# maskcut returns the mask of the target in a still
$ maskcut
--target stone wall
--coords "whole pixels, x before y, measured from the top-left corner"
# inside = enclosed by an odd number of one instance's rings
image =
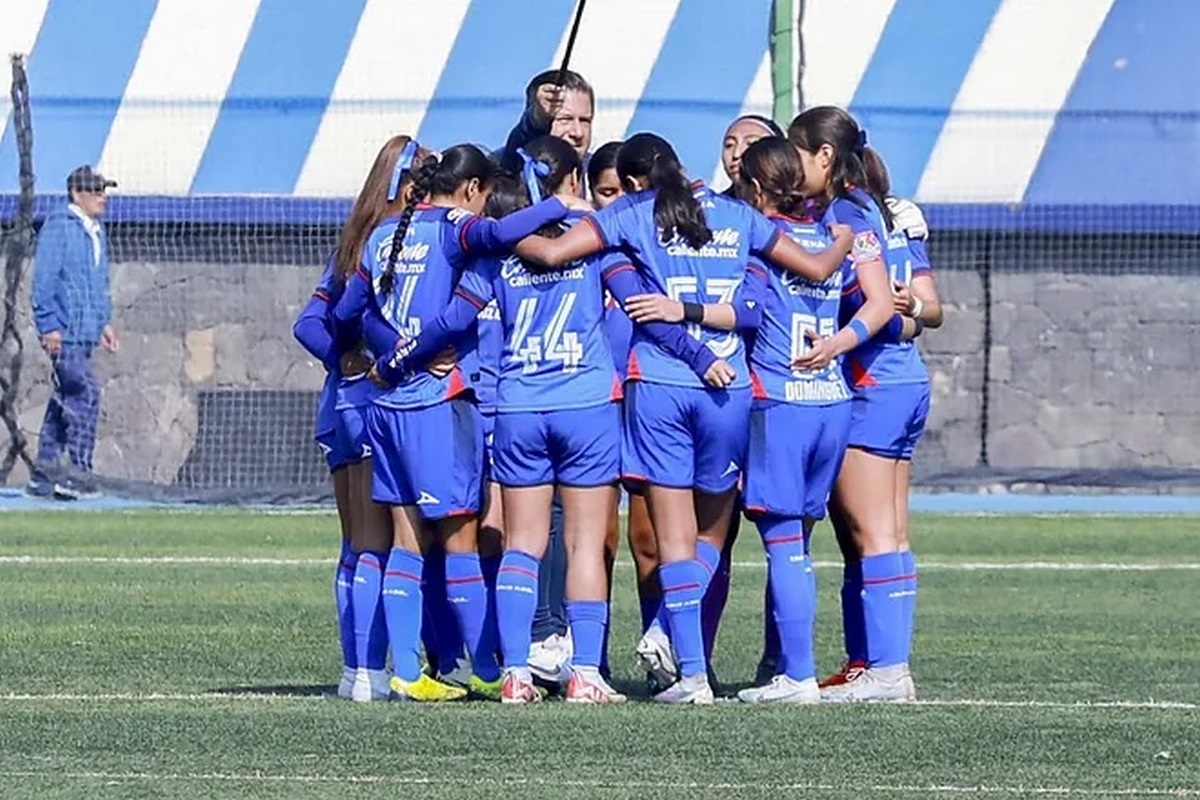
[[[998,468],[1193,467],[1200,465],[1200,385],[1194,366],[1200,357],[1200,270],[1175,265],[1163,272],[1136,267],[1123,274],[1088,272],[1087,264],[1112,262],[1084,249],[1068,253],[1022,246],[1005,253],[990,249],[993,333],[987,445],[991,466]],[[292,341],[291,324],[318,277],[318,268],[308,266],[127,261],[114,265],[115,324],[122,337],[122,351],[94,358],[105,386],[96,462],[102,475],[172,483],[197,439],[197,398],[200,391],[297,390],[315,392],[322,381],[322,369]],[[980,452],[985,316],[979,239],[946,242],[932,252],[947,318],[943,329],[928,332],[920,343],[932,376],[933,402],[928,432],[917,455],[920,473],[975,466]],[[23,430],[34,440],[49,391],[49,360],[38,350],[28,320],[19,417]],[[295,457],[296,446],[249,455],[265,460]],[[288,431],[307,430],[307,419],[297,419]],[[9,483],[25,480],[19,467]],[[247,403],[246,414],[261,413]]]
[[[293,341],[291,325],[319,279],[320,268],[283,265],[233,265],[198,263],[157,264],[139,261],[114,264],[112,278],[115,327],[122,344],[118,353],[97,352],[92,361],[104,387],[95,462],[98,474],[128,480],[173,483],[197,439],[199,391],[283,389],[316,392],[323,381],[323,368]],[[18,416],[33,453],[45,405],[51,390],[49,360],[36,344],[36,336],[28,317],[28,279],[20,307],[25,316],[22,327],[26,347]],[[20,466],[10,478],[10,484],[25,480]]]

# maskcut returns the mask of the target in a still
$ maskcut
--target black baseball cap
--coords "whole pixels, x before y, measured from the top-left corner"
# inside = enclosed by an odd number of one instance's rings
[[[67,190],[98,191],[117,186],[117,182],[107,178],[93,170],[90,165],[83,165],[72,171],[67,178]]]

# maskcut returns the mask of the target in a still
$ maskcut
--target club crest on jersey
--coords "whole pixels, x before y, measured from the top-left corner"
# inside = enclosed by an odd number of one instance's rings
[[[878,239],[873,231],[868,230],[856,234],[854,239],[852,251],[856,262],[859,263],[881,257],[882,248]]]
[[[740,231],[734,228],[723,228],[712,231],[712,238],[710,242],[697,249],[692,247],[682,240],[678,233],[665,244],[667,254],[671,256],[685,256],[705,258],[739,258]]]

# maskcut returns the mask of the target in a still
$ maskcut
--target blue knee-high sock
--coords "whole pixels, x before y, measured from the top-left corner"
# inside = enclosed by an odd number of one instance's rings
[[[730,563],[731,555],[728,541],[724,551],[718,550],[705,540],[698,540],[696,547],[697,559],[702,562],[709,572],[701,607],[702,631],[706,661],[711,661],[720,622],[728,597],[730,585]]]
[[[335,573],[334,590],[341,648],[344,668],[354,669],[357,665],[356,640],[354,626],[353,603],[354,574],[357,567],[358,555],[351,551],[349,541],[343,538],[337,569]]]
[[[569,620],[573,643],[572,666],[598,668],[600,664],[604,636],[608,620],[608,603],[604,601],[575,601],[567,600],[566,609]]]
[[[686,678],[706,673],[700,610],[705,586],[709,576],[706,566],[697,559],[661,564],[659,572],[664,594],[664,605],[669,616],[671,639],[679,661],[681,675]]]
[[[435,546],[425,555],[422,576],[422,602],[425,618],[422,627],[422,639],[427,655],[439,671],[449,672],[455,669],[457,661],[463,655],[464,641],[455,611],[448,597],[447,574],[447,553],[439,546]]]
[[[845,649],[848,661],[865,663],[868,659],[867,643],[863,605],[862,562],[857,561],[845,563],[843,571],[843,582],[841,588],[841,606]]]
[[[811,561],[804,553],[803,520],[767,516],[757,523],[767,553],[770,587],[774,604],[774,615],[780,640],[782,656],[782,672],[794,680],[805,680],[815,677],[813,646],[815,611],[813,606],[809,578],[812,571]]]
[[[504,552],[497,577],[496,604],[500,641],[505,668],[523,667],[527,665],[530,646],[533,620],[538,600],[538,578],[541,560],[525,552],[511,549]]]
[[[484,639],[485,623],[488,609],[486,584],[483,575],[479,556],[474,553],[464,554],[446,554],[446,581],[448,598],[456,616],[459,630],[471,657],[473,672],[482,679],[492,681],[500,676],[494,650],[488,653]]]
[[[383,567],[386,557],[383,553],[368,551],[359,554],[354,575],[351,602],[353,609],[356,661],[358,667],[374,670],[385,669],[388,641],[381,596],[383,580]]]
[[[906,579],[905,584],[905,640],[904,662],[908,662],[911,654],[915,625],[915,618],[917,599],[918,581],[915,557],[911,550],[901,551],[902,567]]]
[[[894,552],[864,557],[862,561],[864,621],[867,638],[868,662],[872,667],[886,667],[904,663],[906,633],[905,574],[900,553]]]
[[[501,555],[481,556],[481,569],[487,589],[487,611],[484,621],[484,626],[480,644],[480,651],[492,654],[492,659],[499,665],[500,642],[496,606],[496,583],[501,561]]]
[[[392,656],[394,675],[405,681],[416,681],[420,675],[419,645],[421,640],[423,559],[419,554],[399,548],[393,548],[389,556],[383,580],[383,601]]]

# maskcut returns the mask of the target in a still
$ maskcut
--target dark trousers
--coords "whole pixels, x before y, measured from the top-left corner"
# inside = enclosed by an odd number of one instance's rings
[[[92,346],[65,344],[59,354],[53,358],[53,393],[48,404],[41,428],[37,455],[38,468],[44,471],[56,469],[59,465],[61,453],[65,446],[71,468],[90,474],[95,444],[100,402],[100,385],[90,366]]]
[[[553,502],[549,543],[539,571],[538,603],[532,627],[532,641],[540,641],[553,634],[564,635],[569,627],[565,607],[565,591],[567,560],[565,542],[563,534],[563,514],[560,496],[556,490]]]

